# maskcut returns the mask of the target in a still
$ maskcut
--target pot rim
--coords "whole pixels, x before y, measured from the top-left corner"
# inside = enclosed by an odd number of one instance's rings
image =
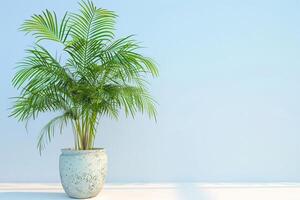
[[[92,153],[96,153],[105,152],[105,149],[103,148],[95,148],[87,150],[76,150],[72,148],[65,148],[61,149],[61,152],[64,154],[81,154]]]

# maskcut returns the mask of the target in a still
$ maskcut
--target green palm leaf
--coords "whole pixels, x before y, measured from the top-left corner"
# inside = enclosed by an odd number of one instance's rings
[[[69,18],[66,12],[59,25],[55,12],[51,13],[50,11],[46,10],[41,14],[32,16],[31,19],[26,20],[21,27],[20,30],[25,32],[28,33],[32,33],[35,38],[36,38],[38,42],[42,40],[50,40],[59,42],[64,43],[66,40],[71,29],[69,23]]]
[[[69,115],[67,112],[62,115],[56,117],[51,120],[45,125],[41,131],[39,136],[38,137],[38,141],[37,146],[40,153],[41,153],[47,143],[51,142],[51,141],[54,136],[57,129],[57,128],[59,129],[59,133],[62,134],[63,129],[67,124],[70,116]]]
[[[114,12],[99,8],[98,8],[90,1],[82,1],[80,4],[81,9],[80,10],[80,14],[75,13],[71,14],[71,19],[72,27],[71,34],[74,38],[78,38],[83,39],[86,41],[96,40],[100,40],[104,41],[114,39],[114,31],[115,19],[117,15]]]

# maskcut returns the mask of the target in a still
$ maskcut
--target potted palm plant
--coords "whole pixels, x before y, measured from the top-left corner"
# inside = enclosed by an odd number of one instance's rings
[[[156,114],[155,103],[148,92],[145,77],[149,74],[155,77],[159,74],[157,68],[151,59],[138,53],[140,46],[131,36],[116,39],[114,35],[114,26],[117,15],[113,12],[105,9],[98,8],[90,1],[81,1],[79,13],[67,13],[58,21],[56,14],[47,10],[38,15],[34,15],[23,23],[20,30],[33,35],[35,39],[34,46],[26,51],[26,57],[20,62],[12,82],[13,86],[20,90],[20,95],[16,97],[12,108],[11,115],[21,121],[26,121],[37,118],[40,113],[47,112],[59,113],[57,117],[50,120],[41,131],[38,137],[38,149],[40,153],[57,132],[62,133],[64,127],[69,126],[73,127],[74,141],[74,147],[62,150],[59,165],[61,181],[65,191],[70,197],[79,198],[87,198],[96,196],[102,188],[106,174],[107,162],[107,157],[104,149],[94,147],[94,143],[98,124],[101,117],[106,116],[117,118],[120,111],[124,111],[128,115],[133,116],[138,112],[147,112],[150,117],[155,119]],[[60,56],[55,56],[45,46],[50,42],[57,42],[62,48]]]

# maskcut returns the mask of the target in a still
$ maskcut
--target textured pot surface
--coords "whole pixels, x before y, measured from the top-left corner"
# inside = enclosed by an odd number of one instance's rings
[[[70,197],[75,198],[88,198],[95,197],[101,190],[103,186],[105,179],[107,167],[107,156],[104,149],[82,150],[62,149],[62,152],[60,156],[59,163],[60,176],[62,185],[65,191]]]

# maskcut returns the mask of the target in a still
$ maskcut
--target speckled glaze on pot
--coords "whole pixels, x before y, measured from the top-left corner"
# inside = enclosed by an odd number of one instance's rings
[[[59,167],[61,182],[65,192],[72,198],[79,198],[79,199],[95,197],[102,190],[105,179],[107,168],[107,157],[106,153],[104,149],[82,150],[62,149],[59,161]]]

